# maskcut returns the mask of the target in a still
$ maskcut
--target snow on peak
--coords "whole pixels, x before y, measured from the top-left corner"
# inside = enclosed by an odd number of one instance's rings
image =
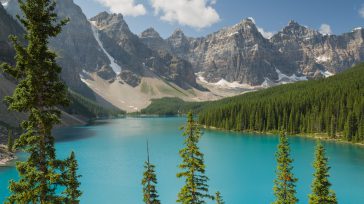
[[[8,5],[8,1],[3,1],[5,2],[1,2],[2,5],[5,9]]]
[[[316,62],[320,63],[329,61],[330,59],[331,61],[331,57],[326,55],[322,55],[317,57],[316,58]]]
[[[352,30],[354,32],[358,30],[362,30],[364,28],[362,27],[357,27]]]
[[[247,19],[251,21],[255,24],[256,22],[254,18],[252,17],[248,17]]]
[[[117,64],[115,59],[109,54],[103,46],[103,45],[99,37],[99,32],[96,27],[96,22],[94,21],[90,21],[93,34],[97,42],[110,61],[110,66],[117,75],[121,72],[122,68]]]

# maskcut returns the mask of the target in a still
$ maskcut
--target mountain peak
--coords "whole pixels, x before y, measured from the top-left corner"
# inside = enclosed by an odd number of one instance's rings
[[[118,30],[124,32],[130,33],[130,31],[129,27],[125,21],[122,14],[118,14],[112,13],[114,14],[110,14],[107,12],[102,12],[90,19],[91,22],[95,22],[93,24],[100,29],[109,28],[112,30]]]
[[[183,33],[182,29],[178,28],[172,33],[172,36],[185,36],[184,31]]]
[[[288,26],[299,26],[301,25],[297,22],[293,20],[291,20],[288,22]]]
[[[159,33],[152,27],[151,27],[147,29],[141,33],[140,37],[143,38],[161,38]]]
[[[92,21],[96,21],[109,20],[107,21],[114,20],[124,20],[122,14],[117,14],[113,13],[111,14],[105,11],[104,11],[100,13],[90,19]]]
[[[318,31],[311,29],[305,26],[299,24],[298,22],[291,20],[286,27],[284,27],[282,31],[280,33],[291,35],[301,38],[302,37],[307,38],[315,36],[320,34]]]

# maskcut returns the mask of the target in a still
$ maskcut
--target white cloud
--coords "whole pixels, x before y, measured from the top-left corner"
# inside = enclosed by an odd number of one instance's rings
[[[120,13],[127,16],[139,16],[144,15],[146,14],[146,10],[143,4],[136,4],[134,0],[95,0],[101,3],[103,5],[109,8],[112,13]]]
[[[212,6],[216,4],[216,0],[151,0],[152,6],[154,8],[156,15],[160,14],[162,20],[170,22],[176,22],[180,24],[185,25],[199,29],[205,28],[210,26],[220,20],[219,14],[217,12]]]
[[[217,0],[210,0],[210,4],[213,5],[215,5],[217,2]]]
[[[332,33],[331,26],[327,24],[322,24],[320,27],[319,32],[324,35],[331,35]]]
[[[272,32],[266,31],[265,32],[263,28],[259,27],[257,27],[259,32],[264,36],[262,37],[266,37],[264,38],[269,39],[273,37],[274,33]]]
[[[364,3],[359,10],[358,12],[361,17],[364,18]]]

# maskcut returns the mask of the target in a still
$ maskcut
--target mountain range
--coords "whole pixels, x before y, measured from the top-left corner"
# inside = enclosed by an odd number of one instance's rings
[[[260,33],[253,19],[249,18],[242,20],[235,25],[220,30],[204,37],[195,38],[186,36],[179,28],[168,39],[163,39],[156,30],[150,27],[139,35],[132,33],[122,15],[103,12],[90,19],[86,18],[81,9],[71,0],[57,0],[57,13],[60,19],[69,18],[71,22],[63,28],[62,33],[50,41],[50,47],[59,55],[58,62],[63,68],[62,78],[71,89],[105,106],[113,106],[130,112],[137,111],[149,105],[152,99],[166,97],[178,97],[184,100],[193,101],[213,100],[279,84],[331,76],[364,60],[364,29],[358,28],[341,35],[325,35],[313,29],[301,25],[294,21],[290,21],[286,27],[268,39]],[[23,32],[22,28],[11,16],[21,15],[17,0],[1,0],[0,11],[0,60],[6,62],[13,63],[14,52],[7,38],[10,33],[21,37]]]

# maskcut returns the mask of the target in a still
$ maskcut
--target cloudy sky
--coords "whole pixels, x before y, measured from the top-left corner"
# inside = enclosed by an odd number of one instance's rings
[[[269,37],[271,34],[280,30],[292,19],[303,25],[319,30],[323,33],[330,34],[340,34],[351,30],[356,27],[364,26],[364,0],[74,0],[83,10],[88,17],[91,17],[102,11],[106,11],[123,14],[132,31],[137,34],[150,27],[154,27],[160,33],[162,37],[168,37],[175,29],[180,28],[189,36],[199,37],[218,30],[224,27],[234,25],[244,18],[253,17],[261,31],[265,35]]]

